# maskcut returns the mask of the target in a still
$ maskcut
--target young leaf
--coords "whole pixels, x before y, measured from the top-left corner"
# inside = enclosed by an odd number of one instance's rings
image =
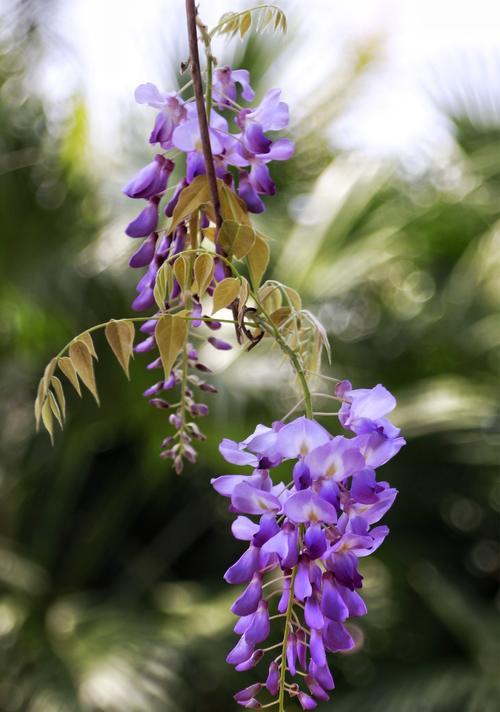
[[[76,371],[72,361],[69,357],[62,357],[58,359],[58,366],[62,373],[66,376],[77,392],[80,397],[82,396],[80,385]]]
[[[190,275],[190,266],[188,258],[184,255],[181,254],[175,261],[173,265],[173,270],[175,277],[181,288],[183,292],[187,289],[191,282]]]
[[[194,265],[194,274],[196,287],[193,285],[193,291],[198,294],[199,297],[202,297],[213,278],[214,272],[214,258],[210,255],[205,253],[197,256]]]
[[[291,309],[287,306],[281,306],[272,312],[270,315],[271,320],[275,326],[279,327],[283,325],[289,318],[291,314]]]
[[[249,225],[245,225],[232,220],[224,220],[219,233],[218,240],[219,244],[226,254],[231,255],[238,259],[245,257],[251,251],[256,239],[256,234],[253,228]]]
[[[161,312],[165,310],[165,301],[168,294],[170,294],[173,284],[173,273],[171,265],[167,262],[164,262],[161,266],[156,275],[154,291],[154,297],[157,305]]]
[[[256,233],[256,238],[253,246],[247,256],[247,260],[252,284],[254,289],[258,289],[260,283],[269,263],[270,254],[270,250],[267,243],[259,233]]]
[[[91,334],[89,332],[85,332],[78,337],[78,339],[84,342],[87,346],[89,351],[93,358],[98,359],[97,353],[96,353],[94,345]]]
[[[54,391],[57,401],[63,420],[65,419],[66,413],[66,408],[64,392],[62,384],[59,378],[55,376],[52,376],[51,381],[51,385]]]
[[[46,392],[45,381],[45,377],[42,377],[39,382],[37,392],[37,396],[34,405],[34,410],[36,425],[37,432],[39,429],[42,407],[45,398]]]
[[[295,310],[299,311],[302,307],[302,301],[300,296],[298,292],[294,289],[287,286],[284,286],[285,293],[290,304]]]
[[[134,323],[128,320],[111,320],[106,324],[105,331],[106,338],[112,350],[123,369],[128,379],[130,380],[129,371],[129,362],[131,357],[133,357],[133,345],[135,334],[135,328]]]
[[[43,424],[50,435],[51,443],[54,444],[53,429],[53,418],[52,411],[50,403],[48,399],[46,399],[41,409],[41,417]]]
[[[252,20],[251,13],[247,11],[241,18],[239,23],[239,27],[240,37],[243,38],[246,33],[250,28]]]
[[[249,284],[247,280],[243,277],[241,280],[239,293],[238,297],[239,303],[238,318],[240,322],[243,318],[244,311],[249,294]]]
[[[232,220],[244,225],[251,225],[250,219],[246,205],[242,199],[240,198],[221,179],[217,179],[218,192],[221,206],[221,213],[223,220]]]
[[[69,345],[69,356],[74,367],[78,375],[94,397],[98,405],[100,404],[96,386],[95,378],[91,353],[86,343],[80,339],[76,340]]]
[[[203,205],[210,202],[210,194],[207,176],[204,174],[195,177],[191,183],[181,191],[180,195],[172,216],[172,222],[169,231],[173,231],[181,221],[197,210]]]
[[[213,298],[213,313],[217,313],[216,312],[232,303],[239,293],[240,287],[240,283],[238,279],[229,277],[218,283],[214,291]]]
[[[331,364],[331,349],[330,345],[326,331],[324,327],[314,314],[313,314],[308,310],[301,310],[301,312],[311,324],[312,324],[320,338],[320,340],[325,348],[328,358],[328,359]]]
[[[59,424],[61,429],[63,429],[63,420],[62,415],[60,409],[53,392],[49,390],[47,396],[47,400],[50,404],[50,408],[52,412],[56,418]]]
[[[155,329],[155,334],[166,379],[169,378],[172,368],[179,353],[183,347],[187,336],[188,328],[186,320],[179,316],[166,314],[159,319]]]
[[[271,282],[266,282],[258,289],[258,297],[261,304],[268,313],[272,313],[281,307],[282,301],[282,295],[278,286]]]

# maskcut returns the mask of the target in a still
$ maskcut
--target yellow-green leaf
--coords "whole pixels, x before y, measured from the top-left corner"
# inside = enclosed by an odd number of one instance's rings
[[[40,423],[41,414],[43,401],[44,401],[46,392],[45,381],[45,377],[42,377],[39,382],[37,392],[37,396],[35,400],[34,407],[34,411],[36,423],[36,430],[38,431]]]
[[[275,326],[279,327],[283,325],[291,315],[291,311],[290,307],[286,306],[281,306],[272,312],[270,316],[271,320]]]
[[[155,337],[157,342],[166,379],[169,378],[172,368],[179,353],[183,347],[187,336],[188,328],[186,320],[179,316],[166,314],[159,319],[155,329]]]
[[[167,262],[164,262],[159,269],[156,275],[154,291],[154,298],[160,311],[165,311],[165,301],[168,294],[170,294],[173,284],[173,273],[171,265]]]
[[[249,294],[249,283],[244,276],[241,280],[239,293],[238,297],[239,303],[238,318],[240,322],[243,317],[244,311]]]
[[[57,401],[63,420],[65,419],[66,413],[66,408],[64,392],[62,384],[59,378],[55,376],[52,376],[51,381],[51,385],[54,391]]]
[[[217,313],[216,312],[232,303],[239,293],[240,287],[240,281],[236,278],[229,277],[218,283],[214,291],[213,298],[213,313]]]
[[[258,233],[256,233],[256,238],[253,246],[247,256],[247,260],[252,284],[254,289],[258,289],[269,262],[270,254],[270,250],[268,245],[264,238]]]
[[[58,404],[53,392],[49,390],[47,396],[47,401],[49,402],[51,410],[53,414],[56,418],[59,424],[61,429],[63,429],[63,420],[61,412]]]
[[[258,297],[261,304],[268,313],[272,313],[281,307],[282,303],[282,295],[278,286],[273,283],[266,282],[258,289]]]
[[[106,324],[105,331],[106,338],[113,352],[124,371],[128,379],[130,379],[129,372],[129,362],[131,357],[133,357],[133,345],[135,334],[135,328],[134,323],[128,320],[111,320]]]
[[[249,29],[251,25],[252,18],[250,12],[246,12],[240,19],[239,27],[240,37],[243,38],[246,33]]]
[[[221,213],[223,220],[233,220],[244,225],[250,225],[250,219],[245,202],[237,196],[235,192],[229,188],[229,186],[220,179],[217,179],[218,193],[220,201]]]
[[[237,259],[241,259],[249,253],[255,242],[256,238],[256,234],[253,228],[249,225],[245,225],[232,220],[224,220],[219,233],[218,240],[219,244],[226,254],[230,255],[234,255]]]
[[[173,265],[173,270],[175,277],[181,288],[184,292],[189,286],[191,281],[190,276],[190,264],[187,256],[181,254],[175,261]]]
[[[191,183],[181,191],[180,195],[172,216],[172,222],[170,228],[172,232],[180,222],[197,210],[203,205],[210,202],[210,194],[207,176],[204,174],[195,177]]]
[[[41,409],[41,418],[44,426],[48,432],[50,436],[51,441],[52,445],[54,441],[53,434],[53,418],[52,411],[50,403],[48,399],[46,399]]]
[[[62,373],[66,376],[77,392],[80,397],[81,395],[81,390],[80,385],[76,371],[72,361],[69,357],[61,357],[58,361],[58,366]]]
[[[85,341],[78,339],[69,345],[69,356],[78,375],[94,397],[99,406],[99,399],[96,384],[91,353]]]
[[[199,297],[203,296],[206,290],[213,278],[214,272],[214,258],[210,255],[205,253],[197,256],[194,265],[195,286],[193,286],[193,291],[198,294]]]
[[[78,340],[83,341],[87,346],[89,351],[93,358],[97,359],[98,361],[98,357],[94,345],[91,334],[88,331],[78,336]]]
[[[294,309],[298,311],[302,308],[302,301],[300,296],[298,292],[294,289],[288,286],[284,286],[285,293],[290,304]]]

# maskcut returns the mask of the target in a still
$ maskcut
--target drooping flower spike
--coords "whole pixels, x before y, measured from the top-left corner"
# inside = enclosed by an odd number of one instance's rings
[[[197,108],[194,99],[184,100],[179,92],[162,93],[152,82],[139,85],[135,92],[136,101],[154,108],[157,112],[149,140],[151,144],[162,149],[165,153],[159,153],[126,184],[123,191],[129,198],[147,201],[124,231],[132,238],[143,238],[143,242],[130,258],[129,264],[134,269],[146,268],[137,285],[137,294],[131,308],[140,313],[158,307],[155,295],[158,274],[165,263],[171,263],[187,249],[188,221],[182,219],[173,232],[169,232],[167,219],[172,217],[182,191],[198,176],[206,173]],[[270,90],[258,106],[241,108],[237,100],[247,102],[255,99],[248,71],[225,66],[214,69],[212,94],[216,109],[211,108],[209,118],[209,136],[216,175],[238,194],[250,212],[262,212],[265,208],[262,197],[274,195],[276,189],[267,165],[274,160],[287,160],[294,152],[293,142],[284,138],[272,139],[266,134],[286,128],[289,120],[288,106],[280,100],[280,89]],[[184,366],[179,362],[165,379],[157,382],[144,393],[152,406],[167,410],[171,407],[161,394],[176,386],[182,389],[181,404],[168,419],[176,431],[175,436],[164,439],[162,456],[173,459],[176,470],[181,471],[183,457],[193,460],[197,457],[191,441],[204,436],[194,422],[185,418],[186,411],[191,419],[208,414],[207,405],[194,401],[193,388],[216,392],[214,388],[194,375],[189,375],[188,382],[183,378]],[[176,275],[162,307],[167,310],[186,307],[183,289]],[[136,353],[147,353],[156,350],[155,320],[150,320],[140,328],[147,337],[135,347]],[[186,174],[178,178],[177,186],[170,190],[169,181],[175,169],[174,154],[180,152],[186,155]],[[200,327],[204,316],[201,295],[190,295],[193,328]],[[209,295],[227,275],[223,262],[216,257],[213,275],[207,287]],[[190,345],[187,367],[208,372],[208,368],[198,360],[197,350]],[[232,349],[231,343],[211,335],[206,341],[217,350]],[[155,357],[147,368],[162,368],[160,359]],[[218,329],[220,322],[207,322],[209,328]],[[208,221],[202,213],[202,227],[208,227]],[[218,112],[228,110],[229,119]]]
[[[377,524],[393,503],[398,492],[385,481],[377,481],[375,469],[396,454],[405,442],[395,427],[382,418],[396,406],[394,397],[383,387],[353,390],[349,381],[338,384],[337,394],[342,401],[339,417],[341,426],[354,432],[354,436],[332,435],[314,420],[302,416],[286,425],[278,421],[270,428],[259,424],[253,434],[240,443],[226,439],[221,442],[220,452],[230,464],[254,468],[251,474],[224,475],[211,480],[216,491],[230,501],[229,510],[238,515],[231,530],[237,539],[248,542],[248,547],[223,577],[228,583],[245,586],[231,609],[240,618],[233,629],[241,637],[226,659],[239,670],[247,670],[265,660],[261,681],[235,694],[235,701],[243,707],[257,709],[284,694],[297,699],[303,710],[314,709],[318,702],[328,700],[334,683],[328,664],[327,654],[352,649],[354,641],[346,624],[349,618],[363,616],[368,612],[359,591],[363,583],[358,560],[375,552],[388,534],[388,526]],[[292,479],[288,485],[272,481],[271,470],[284,461],[289,462]],[[272,645],[263,644],[270,634]],[[282,637],[273,644],[279,629]]]

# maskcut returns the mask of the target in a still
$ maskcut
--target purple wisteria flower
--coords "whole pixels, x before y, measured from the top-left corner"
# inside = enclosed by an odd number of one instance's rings
[[[328,700],[334,681],[328,666],[327,653],[352,649],[354,641],[346,624],[349,618],[366,615],[367,609],[359,593],[363,580],[358,567],[360,558],[370,555],[381,545],[389,531],[387,526],[377,524],[393,503],[398,492],[385,481],[377,481],[375,469],[396,454],[405,442],[398,430],[383,417],[395,408],[395,398],[380,385],[372,389],[353,390],[349,382],[339,383],[337,394],[342,401],[339,417],[341,425],[355,433],[352,437],[333,436],[315,421],[302,416],[287,424],[278,421],[270,428],[260,424],[251,436],[239,443],[226,439],[220,444],[220,452],[229,463],[253,468],[251,473],[223,475],[212,480],[215,490],[229,500],[229,510],[237,515],[232,527],[234,538],[248,542],[248,548],[223,576],[228,583],[246,586],[231,608],[238,619],[234,630],[241,637],[226,659],[240,671],[257,666],[269,651],[270,657],[262,681],[235,694],[236,703],[246,708],[259,709],[278,697],[282,675],[287,676],[284,690],[306,710],[315,708],[319,701]],[[273,481],[270,471],[285,461],[292,463],[292,479],[288,485]],[[276,644],[271,618],[283,619],[285,632]],[[273,637],[270,645],[262,645],[271,633]]]
[[[124,194],[135,200],[144,201],[138,213],[124,230],[130,238],[142,238],[142,242],[129,259],[129,265],[135,269],[145,269],[136,286],[137,294],[131,305],[135,311],[142,312],[156,309],[155,286],[158,272],[166,260],[172,263],[186,247],[188,220],[181,221],[171,232],[163,220],[172,216],[182,191],[198,176],[206,172],[195,99],[182,99],[182,91],[163,93],[151,82],[136,87],[135,96],[137,103],[148,105],[157,111],[149,141],[158,150],[155,156],[123,188]],[[268,165],[274,160],[287,160],[293,153],[293,143],[287,138],[270,139],[267,133],[281,130],[289,124],[288,106],[280,100],[280,89],[270,90],[258,106],[242,108],[238,101],[250,102],[255,98],[248,71],[221,65],[214,70],[212,93],[214,105],[208,118],[210,141],[216,175],[221,179],[245,201],[249,211],[262,212],[265,208],[262,197],[274,195],[276,189]],[[184,427],[185,419],[178,411],[168,418],[183,441],[180,445],[166,437],[162,456],[172,458],[177,469],[183,467],[178,454],[180,450],[188,452],[191,460],[196,456],[189,450],[191,438],[202,438],[203,434],[192,421],[187,422],[188,432]],[[181,384],[181,370],[174,368],[167,380],[155,384],[143,393],[154,407],[168,410],[170,406],[161,393]],[[192,374],[184,401],[192,418],[208,414],[207,405],[194,401],[193,386],[210,393],[216,390]],[[209,328],[216,330],[221,324],[204,316],[200,295],[191,294],[189,305],[195,329],[204,321]],[[156,349],[154,333],[156,323],[154,319],[140,327],[146,338],[134,348],[137,353],[148,353]],[[186,306],[181,287],[175,279],[165,302],[165,310]],[[216,254],[213,278],[207,289],[209,295],[226,275],[223,262]],[[169,181],[175,170],[178,152],[185,155],[185,174],[177,177],[177,184],[170,188]],[[190,347],[188,365],[204,372],[210,371],[198,358],[195,350]],[[231,349],[231,344],[215,336],[206,338],[210,345],[219,350]],[[201,213],[201,227],[206,229],[210,225],[207,216]],[[148,369],[162,368],[158,357],[149,364]]]

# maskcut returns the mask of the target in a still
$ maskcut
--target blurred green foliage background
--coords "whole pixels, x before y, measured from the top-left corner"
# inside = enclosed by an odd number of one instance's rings
[[[47,436],[34,434],[32,406],[38,378],[50,357],[73,335],[95,323],[127,315],[133,287],[124,259],[114,269],[94,270],[91,263],[118,208],[110,207],[103,176],[85,161],[86,109],[76,98],[71,121],[51,125],[42,100],[27,89],[30,71],[40,58],[35,6],[21,2],[0,47],[0,207],[2,222],[0,304],[1,373],[0,566],[0,709],[4,712],[65,712],[71,710],[131,712],[233,710],[232,694],[254,678],[235,673],[223,661],[232,643],[230,603],[235,594],[221,578],[242,547],[229,536],[230,517],[208,483],[211,476],[229,471],[216,450],[221,435],[243,438],[259,423],[280,417],[293,402],[285,374],[277,378],[274,355],[259,349],[233,363],[218,376],[221,393],[212,401],[199,463],[178,477],[157,454],[167,428],[166,417],[150,408],[140,394],[149,383],[142,358],[136,358],[129,385],[101,339],[97,374],[103,406],[97,410],[90,397],[69,396],[70,423],[51,449]],[[370,66],[376,47],[353,53],[350,75],[310,103],[310,113],[293,126],[298,155],[286,165],[274,167],[279,193],[258,223],[273,240],[274,276],[297,288],[328,329],[334,350],[330,375],[350,378],[360,388],[383,382],[400,400],[396,418],[408,440],[407,448],[384,469],[384,476],[401,491],[388,520],[392,533],[379,554],[364,566],[369,616],[355,623],[360,644],[353,654],[337,655],[332,662],[338,690],[323,708],[341,712],[496,712],[500,707],[498,680],[498,509],[500,293],[500,126],[479,120],[467,110],[467,95],[449,109],[457,145],[448,164],[411,178],[395,165],[331,149],[324,132]],[[241,51],[240,63],[249,68],[260,91],[259,78],[280,47],[253,40]],[[148,155],[144,136],[134,136],[130,149],[142,159]]]

